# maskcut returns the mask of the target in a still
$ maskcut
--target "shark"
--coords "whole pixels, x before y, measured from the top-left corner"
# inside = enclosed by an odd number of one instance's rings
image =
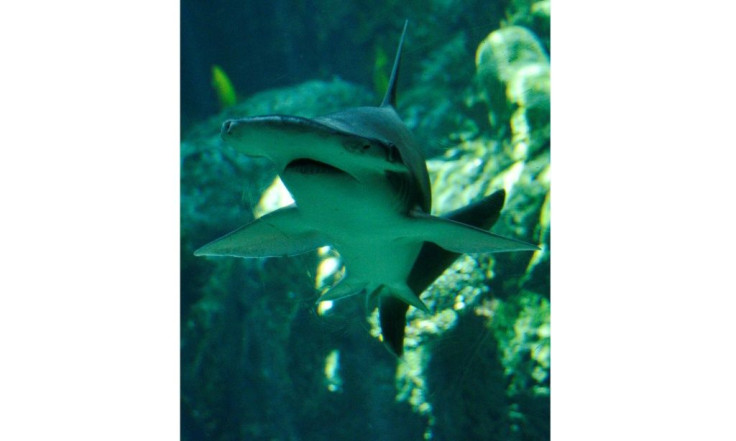
[[[227,120],[222,124],[221,136],[225,143],[241,154],[269,159],[294,200],[293,204],[273,211],[196,250],[194,255],[257,258],[294,256],[328,245],[337,251],[345,267],[345,274],[338,284],[322,294],[316,301],[331,301],[362,294],[371,305],[378,305],[382,338],[389,350],[400,357],[402,353],[408,307],[431,313],[419,296],[460,254],[532,251],[539,249],[536,245],[487,231],[498,219],[505,200],[505,192],[500,190],[471,204],[441,216],[431,215],[431,187],[425,159],[414,136],[396,112],[396,92],[407,21],[401,34],[387,90],[380,106],[356,107],[314,118],[284,115],[266,115]]]

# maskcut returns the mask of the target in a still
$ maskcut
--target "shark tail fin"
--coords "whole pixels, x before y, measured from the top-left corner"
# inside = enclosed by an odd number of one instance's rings
[[[399,67],[401,58],[402,48],[408,25],[408,18],[404,24],[402,34],[399,43],[394,63],[387,90],[382,102],[381,106],[389,106],[396,107],[396,85],[398,81]]]

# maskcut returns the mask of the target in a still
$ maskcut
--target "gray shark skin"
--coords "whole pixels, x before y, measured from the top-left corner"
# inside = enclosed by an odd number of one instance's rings
[[[402,352],[406,312],[410,305],[429,313],[419,296],[460,254],[538,250],[535,245],[491,233],[485,230],[495,222],[503,205],[505,194],[501,191],[443,217],[431,216],[431,190],[425,160],[411,133],[395,111],[396,88],[402,47],[407,26],[405,22],[386,96],[379,107],[358,107],[311,119],[277,114],[224,121],[221,132],[222,140],[242,154],[270,159],[296,203],[274,211],[198,249],[194,255],[254,258],[298,255],[326,245],[336,248],[346,267],[346,275],[336,286],[321,295],[318,301],[333,300],[357,294],[367,294],[369,299],[378,303],[383,338],[389,349],[399,356]]]

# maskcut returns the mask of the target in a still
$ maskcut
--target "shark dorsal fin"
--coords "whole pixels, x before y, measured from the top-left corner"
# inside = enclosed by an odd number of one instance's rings
[[[399,43],[387,91],[381,104],[381,106],[389,106],[396,107],[396,84],[398,80],[399,68],[403,43],[408,25],[408,18],[405,22],[401,37]]]

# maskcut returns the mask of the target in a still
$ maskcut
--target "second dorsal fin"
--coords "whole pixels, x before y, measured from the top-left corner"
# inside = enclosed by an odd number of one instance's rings
[[[383,100],[380,106],[389,106],[396,107],[396,85],[398,80],[399,68],[404,38],[408,27],[408,18],[405,22],[401,37],[399,43],[394,63],[387,90]]]

